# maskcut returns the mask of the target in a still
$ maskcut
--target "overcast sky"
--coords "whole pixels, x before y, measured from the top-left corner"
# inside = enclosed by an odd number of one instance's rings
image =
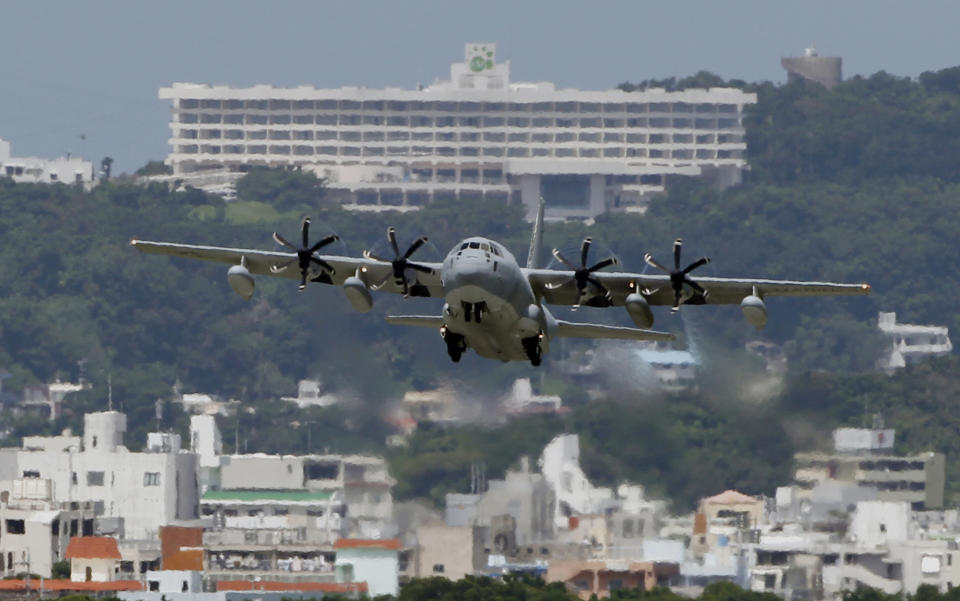
[[[499,60],[511,59],[513,80],[553,81],[563,88],[608,89],[623,81],[689,75],[705,69],[730,79],[785,81],[779,57],[797,55],[812,43],[823,56],[842,56],[844,77],[884,70],[904,77],[960,64],[960,4],[942,1],[835,1],[777,2],[769,0],[721,1],[550,1],[497,0],[284,2],[166,0],[162,2],[101,1],[65,2],[0,0],[0,51],[5,71],[0,92],[0,137],[12,142],[14,156],[57,157],[71,151],[97,163],[106,155],[115,158],[114,172],[132,172],[151,159],[163,159],[168,151],[169,101],[157,100],[157,89],[176,81],[220,84],[335,87],[349,85],[414,87],[448,75],[450,62],[461,60],[466,42],[496,42]]]

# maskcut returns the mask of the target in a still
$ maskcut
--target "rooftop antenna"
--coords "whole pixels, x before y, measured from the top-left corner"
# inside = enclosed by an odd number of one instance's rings
[[[113,410],[112,397],[112,374],[108,374],[108,410],[111,411]]]

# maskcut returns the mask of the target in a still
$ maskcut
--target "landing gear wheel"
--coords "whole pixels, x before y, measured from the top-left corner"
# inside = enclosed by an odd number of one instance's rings
[[[530,361],[532,366],[536,367],[542,364],[542,350],[540,346],[540,336],[531,336],[522,340],[523,347],[527,356]]]
[[[447,351],[449,356],[453,362],[460,362],[463,353],[466,349],[466,345],[464,337],[462,335],[447,331],[444,335],[444,339],[447,345]]]

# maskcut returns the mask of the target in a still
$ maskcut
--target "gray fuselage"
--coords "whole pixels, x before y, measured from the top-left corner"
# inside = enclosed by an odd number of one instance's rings
[[[530,284],[513,255],[500,244],[486,238],[472,237],[458,243],[443,261],[441,277],[446,303],[442,312],[447,330],[463,336],[468,347],[474,349],[480,356],[508,361],[529,359],[522,343],[523,339],[539,336],[541,351],[548,351],[548,333],[551,316],[539,303]]]

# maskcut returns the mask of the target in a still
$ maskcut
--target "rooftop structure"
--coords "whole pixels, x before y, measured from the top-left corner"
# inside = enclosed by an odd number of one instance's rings
[[[781,58],[781,64],[788,74],[788,80],[797,78],[816,82],[828,89],[832,89],[842,81],[842,57],[821,57],[814,47],[807,47],[802,57],[787,57]]]
[[[540,195],[547,199],[547,218],[591,218],[608,210],[642,210],[650,196],[662,192],[666,175],[707,176],[720,185],[737,184],[746,165],[743,120],[745,106],[756,102],[756,95],[731,88],[694,89],[672,92],[657,88],[637,92],[560,89],[548,82],[511,82],[509,62],[497,63],[495,44],[467,44],[464,61],[451,64],[450,79],[415,89],[348,87],[322,89],[306,86],[285,89],[265,85],[243,88],[179,82],[159,90],[159,98],[172,100],[169,164],[175,174],[166,177],[189,181],[212,177],[235,179],[254,166],[305,168],[325,177],[328,189],[348,207],[361,210],[414,209],[438,199],[474,199],[483,197],[523,202],[532,220]]]
[[[891,339],[892,343],[890,349],[880,360],[880,367],[885,371],[890,372],[922,360],[927,357],[947,354],[952,351],[952,343],[949,337],[948,328],[943,326],[925,325],[897,324],[895,312],[880,312],[878,316],[878,328]]]
[[[19,183],[55,183],[93,185],[93,167],[92,163],[81,158],[68,156],[55,159],[47,159],[36,157],[12,157],[11,152],[11,143],[0,138],[0,177],[8,177]]]

